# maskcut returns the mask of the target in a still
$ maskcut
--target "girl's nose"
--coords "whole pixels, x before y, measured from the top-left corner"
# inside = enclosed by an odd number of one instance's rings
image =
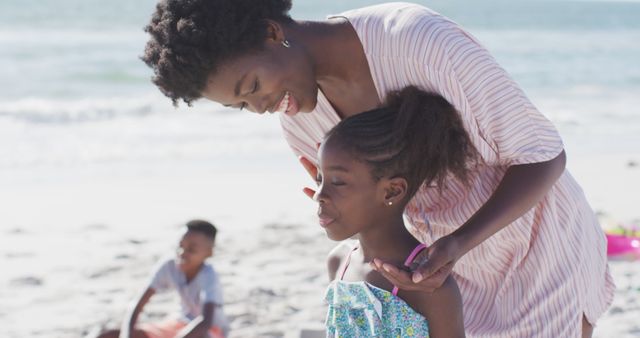
[[[320,203],[324,203],[325,201],[325,196],[323,192],[322,185],[320,185],[315,192],[312,199],[313,199],[313,201]]]

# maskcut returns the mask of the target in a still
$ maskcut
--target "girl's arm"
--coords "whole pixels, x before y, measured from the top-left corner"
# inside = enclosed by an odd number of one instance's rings
[[[132,304],[127,312],[125,319],[122,324],[119,337],[122,338],[131,338],[134,331],[135,324],[139,315],[142,311],[144,307],[148,302],[155,292],[154,288],[148,287],[140,296],[136,302]]]
[[[431,338],[461,338],[465,337],[463,321],[462,302],[460,293],[457,284],[453,278],[450,276],[444,281],[443,285],[432,293],[427,293],[419,291],[400,291],[402,297],[415,309],[427,319],[429,328],[429,333]]]

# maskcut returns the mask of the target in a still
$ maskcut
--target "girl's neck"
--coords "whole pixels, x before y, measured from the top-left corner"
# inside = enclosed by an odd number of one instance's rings
[[[406,228],[401,215],[392,221],[377,225],[359,233],[359,242],[363,257],[365,262],[371,262],[375,257],[389,263],[402,265],[410,252],[420,243]]]

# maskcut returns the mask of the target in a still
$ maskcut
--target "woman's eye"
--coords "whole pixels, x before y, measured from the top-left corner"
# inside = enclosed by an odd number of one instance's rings
[[[322,182],[322,176],[318,174],[315,179],[316,183],[319,184]]]
[[[251,92],[251,93],[255,93],[258,90],[259,86],[257,79],[254,83],[254,86]]]
[[[340,186],[345,185],[345,183],[341,181],[337,180],[332,180],[331,184],[335,186]]]

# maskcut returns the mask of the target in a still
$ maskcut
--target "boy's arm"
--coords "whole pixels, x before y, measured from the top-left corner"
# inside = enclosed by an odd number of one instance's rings
[[[185,327],[179,332],[176,338],[198,338],[207,337],[207,333],[212,325],[212,319],[214,314],[215,308],[215,304],[212,302],[208,302],[203,305],[202,315],[195,318]]]
[[[461,338],[465,337],[461,297],[456,281],[449,275],[443,285],[432,293],[428,293],[419,291],[405,291],[402,296],[409,304],[426,318],[428,322],[430,337],[435,338]]]
[[[148,287],[140,296],[135,303],[132,302],[122,324],[119,337],[122,338],[130,338],[132,333],[134,332],[134,327],[136,322],[139,315],[142,311],[144,307],[148,302],[155,292],[154,288]]]

